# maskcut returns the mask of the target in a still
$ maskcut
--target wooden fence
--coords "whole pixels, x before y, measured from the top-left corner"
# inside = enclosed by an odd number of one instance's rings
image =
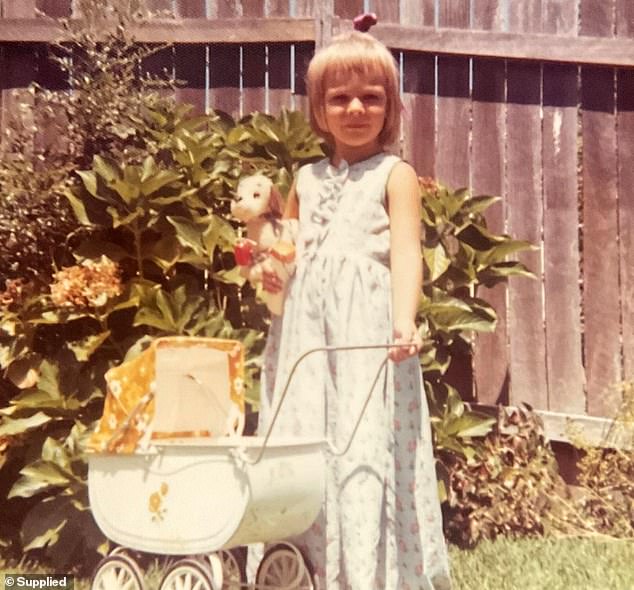
[[[159,56],[149,67],[159,72],[166,67],[186,83],[177,96],[200,109],[219,108],[238,115],[257,110],[276,112],[283,106],[305,108],[304,70],[316,46],[350,25],[350,18],[365,10],[375,10],[381,23],[371,31],[392,48],[403,70],[404,132],[400,149],[422,175],[435,177],[452,186],[471,186],[475,192],[502,195],[502,202],[489,214],[490,225],[541,247],[521,258],[536,274],[539,280],[518,279],[482,294],[496,307],[500,320],[496,333],[478,337],[472,375],[464,380],[465,393],[483,404],[528,402],[555,420],[565,415],[613,416],[619,397],[608,393],[611,385],[634,377],[634,6],[633,0],[265,0],[149,0],[154,9],[172,11],[174,19],[158,18],[135,31],[138,40],[174,42],[174,49]],[[54,17],[74,17],[71,0],[0,0],[0,84],[4,116],[13,108],[12,90],[26,87],[33,79],[55,88],[61,81],[43,58],[42,45],[58,35],[54,24],[36,14],[36,9]]]

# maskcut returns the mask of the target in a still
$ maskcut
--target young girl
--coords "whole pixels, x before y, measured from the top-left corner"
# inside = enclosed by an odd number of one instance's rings
[[[301,168],[289,196],[285,216],[299,219],[296,272],[291,282],[282,317],[273,320],[266,347],[262,386],[260,433],[265,432],[293,362],[306,350],[327,345],[402,344],[388,352],[391,360],[380,377],[349,451],[341,457],[329,456],[325,504],[315,524],[295,542],[307,557],[322,590],[447,590],[450,585],[426,405],[417,353],[422,343],[414,321],[421,293],[420,198],[416,173],[411,166],[384,150],[398,138],[401,108],[397,67],[388,49],[368,34],[355,32],[339,36],[312,58],[307,75],[312,126],[332,146],[332,157]],[[294,375],[273,432],[304,437],[326,437],[341,449],[347,443],[377,370],[387,353],[384,348],[358,351],[320,352],[307,356]],[[278,277],[266,272],[265,289],[279,290]]]

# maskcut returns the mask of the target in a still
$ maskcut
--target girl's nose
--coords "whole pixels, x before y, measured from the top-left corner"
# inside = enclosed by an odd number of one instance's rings
[[[363,110],[363,104],[361,100],[357,97],[353,97],[348,106],[348,111],[351,112],[359,112]]]

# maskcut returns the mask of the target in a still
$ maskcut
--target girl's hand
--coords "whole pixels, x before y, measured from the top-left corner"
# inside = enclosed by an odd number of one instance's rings
[[[281,279],[274,269],[270,261],[266,260],[261,264],[262,282],[262,286],[265,291],[273,294],[278,293],[283,289],[283,284]]]
[[[395,325],[393,330],[394,344],[403,344],[403,346],[390,349],[388,355],[391,360],[397,363],[411,356],[418,354],[422,346],[422,339],[414,323],[400,327]]]

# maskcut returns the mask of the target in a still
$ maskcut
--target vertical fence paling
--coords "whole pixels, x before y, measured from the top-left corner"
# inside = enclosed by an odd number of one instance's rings
[[[545,213],[544,218],[544,278],[546,337],[546,361],[548,389],[548,408],[555,411],[581,413],[585,412],[586,402],[584,392],[585,378],[582,360],[581,291],[579,287],[580,263],[578,183],[577,172],[578,148],[577,144],[578,94],[578,67],[574,65],[553,65],[545,64],[543,68],[543,184]],[[563,3],[559,0],[548,0],[544,7],[543,31],[550,34],[577,35],[577,3]]]
[[[243,104],[242,113],[246,115],[256,111],[264,111],[266,99],[266,48],[264,44],[258,43],[242,44],[242,66]],[[264,17],[264,2],[243,2],[243,17]]]
[[[634,160],[634,70],[619,69],[617,73],[617,141],[618,175],[620,266],[620,284],[622,328],[623,363],[623,379],[634,380],[634,189],[634,168],[632,164]],[[616,37],[628,38],[634,37],[634,3],[629,0],[617,0],[616,21]]]
[[[404,105],[403,128],[403,157],[410,162],[421,176],[435,177],[435,57],[414,52],[403,52],[403,101]]]
[[[435,139],[435,175],[441,182],[454,188],[467,187],[470,181],[470,127],[471,123],[470,58],[457,56],[437,56],[436,134]],[[455,349],[451,366],[447,378],[466,398],[473,397],[472,353]],[[440,27],[469,28],[470,22],[469,4],[467,0],[457,0],[453,3],[445,2],[438,4],[439,12],[435,19]]]
[[[282,108],[291,108],[292,103],[291,84],[291,57],[292,45],[287,43],[275,43],[267,45],[268,59],[268,79],[267,96],[268,112],[274,115],[278,115]],[[288,0],[270,1],[267,6],[269,16],[290,16],[290,6]]]
[[[581,68],[581,101],[582,111],[581,128],[583,148],[583,289],[584,329],[584,353],[587,378],[587,407],[590,414],[609,416],[614,415],[618,402],[615,395],[608,395],[608,387],[620,379],[620,313],[619,306],[617,222],[616,161],[616,141],[614,87],[615,79],[613,68],[585,67]],[[613,24],[612,2],[595,0],[582,0],[580,5],[581,13],[581,35],[611,36]]]
[[[511,61],[507,62],[507,178],[506,182],[507,228],[510,235],[541,247],[543,215],[542,187],[541,66],[537,63]],[[508,288],[508,319],[509,369],[511,377],[510,404],[525,402],[539,408],[547,408],[547,394],[545,378],[545,337],[543,317],[542,282],[542,269],[540,251],[519,253],[518,258],[538,277],[533,281],[522,278],[510,278]],[[509,4],[508,25],[511,32],[541,32],[541,0],[531,0],[526,2]]]
[[[180,81],[175,93],[175,98],[178,102],[190,104],[194,107],[191,114],[201,114],[206,111],[207,63],[207,47],[201,43],[194,45],[179,45],[174,48],[174,74],[176,79]],[[177,17],[184,18],[206,18],[206,5],[205,0],[176,0],[175,12]]]
[[[505,64],[503,60],[473,59],[472,149],[471,154],[472,164],[471,185],[475,194],[504,195],[505,127]],[[510,381],[508,365],[506,287],[502,284],[490,289],[482,287],[478,295],[490,303],[496,311],[498,319],[495,333],[477,335],[473,364],[478,400],[484,403],[508,402]],[[497,0],[481,0],[475,4],[473,12],[473,28],[499,31],[502,19],[502,7]],[[505,206],[503,201],[492,206],[486,213],[487,224],[491,230],[501,234],[505,229]],[[497,359],[494,364],[490,359]]]

